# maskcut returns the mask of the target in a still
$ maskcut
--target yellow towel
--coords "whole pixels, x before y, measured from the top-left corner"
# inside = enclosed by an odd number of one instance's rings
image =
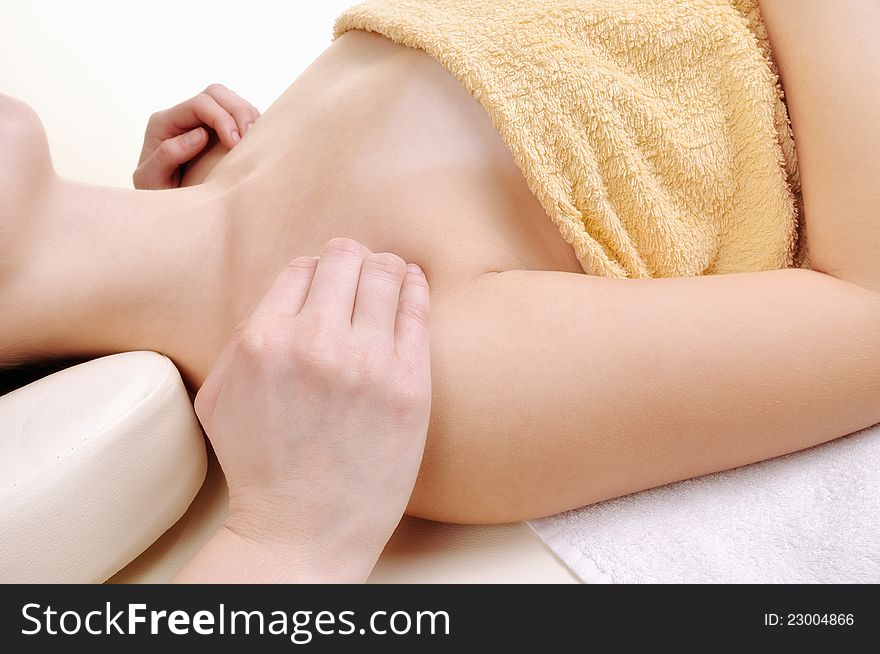
[[[789,123],[766,35],[754,0],[369,0],[344,12],[335,22],[334,38],[353,28],[377,32],[401,44],[426,51],[446,67],[484,107],[510,149],[527,182],[588,273],[613,277],[666,277],[774,269],[792,266],[796,249],[799,184]]]

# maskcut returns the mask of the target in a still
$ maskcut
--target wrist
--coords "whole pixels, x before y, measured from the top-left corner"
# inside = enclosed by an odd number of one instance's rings
[[[263,583],[296,584],[323,583],[352,583],[364,581],[366,576],[359,576],[358,571],[348,570],[343,566],[328,568],[301,556],[294,546],[283,546],[277,542],[265,543],[240,534],[223,524],[196,555],[175,577],[174,583]]]
[[[222,528],[236,539],[254,555],[270,562],[289,579],[285,583],[362,583],[367,579],[386,542],[373,543],[360,522],[350,515],[325,516],[321,511],[309,511],[307,507],[275,498],[250,498],[231,498],[229,513]]]
[[[249,575],[253,575],[248,581],[268,583],[302,584],[325,583],[362,583],[368,574],[363,574],[358,570],[351,570],[343,565],[335,565],[327,556],[317,556],[311,545],[290,541],[257,539],[240,533],[225,523],[218,531],[218,536],[230,542],[242,558],[248,562]]]

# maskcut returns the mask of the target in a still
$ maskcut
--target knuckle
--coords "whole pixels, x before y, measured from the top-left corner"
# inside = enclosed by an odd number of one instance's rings
[[[212,83],[206,87],[203,93],[210,94],[218,92],[222,92],[226,90],[225,86],[219,83]]]
[[[403,277],[406,267],[406,265],[402,258],[392,253],[377,253],[369,255],[366,259],[365,264],[371,268],[389,277]]]
[[[220,118],[218,122],[218,126],[222,126],[223,129],[230,131],[237,131],[238,127],[235,118],[231,115],[227,113]]]
[[[354,256],[359,256],[363,254],[366,249],[364,245],[352,239],[341,237],[331,239],[325,246],[324,249],[325,254],[333,255]]]
[[[230,106],[235,113],[242,117],[247,117],[250,113],[252,108],[250,106],[246,101],[232,91],[227,92],[232,96],[229,100]]]
[[[290,358],[298,376],[305,381],[314,389],[321,391],[325,391],[339,384],[343,366],[340,359],[333,349],[314,339],[298,339],[292,349]]]
[[[155,152],[156,158],[164,162],[170,160],[172,157],[172,148],[170,140],[164,140],[157,148]]]
[[[364,348],[357,348],[349,352],[339,377],[346,390],[356,396],[361,396],[371,392],[380,383],[381,377],[380,368],[369,350]]]
[[[410,416],[426,411],[430,405],[430,388],[426,385],[421,385],[405,382],[401,382],[394,385],[389,393],[388,399],[390,411],[395,415],[399,417]]]
[[[271,329],[256,322],[250,322],[243,327],[238,337],[237,346],[244,357],[259,368],[264,369],[285,358],[286,343],[277,330]]]
[[[320,320],[316,318],[300,318],[295,329],[295,336],[292,341],[289,354],[290,358],[301,370],[313,372],[327,371],[332,372],[336,371],[339,365],[333,340],[322,326]]]
[[[207,93],[204,92],[199,94],[192,99],[193,104],[195,108],[201,111],[206,111],[212,108],[215,102],[213,98]]]
[[[149,116],[147,124],[148,128],[154,127],[158,124],[162,123],[164,118],[164,111],[158,111],[153,113]]]
[[[245,357],[252,360],[258,360],[262,359],[267,348],[267,344],[264,333],[252,324],[243,329],[238,342],[238,348]]]

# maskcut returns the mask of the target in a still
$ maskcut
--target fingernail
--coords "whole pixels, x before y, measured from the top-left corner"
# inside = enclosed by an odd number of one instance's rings
[[[249,132],[252,127],[254,123],[253,122],[249,122],[248,124],[247,122],[245,129],[245,133]]]
[[[232,139],[234,143],[238,143],[241,139],[239,132],[237,130],[233,130],[232,133]]]
[[[189,146],[193,146],[197,145],[200,141],[202,136],[202,132],[200,128],[196,128],[184,134],[183,139],[184,143]]]
[[[411,263],[407,265],[407,271],[411,273],[416,274],[424,275],[423,270],[416,264]]]

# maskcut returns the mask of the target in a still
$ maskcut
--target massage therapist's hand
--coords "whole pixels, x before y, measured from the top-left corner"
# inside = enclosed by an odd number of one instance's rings
[[[431,394],[428,317],[429,305],[428,286],[423,271],[392,254],[375,254],[352,240],[336,239],[327,244],[319,258],[297,258],[284,269],[253,314],[233,335],[195,400],[196,409],[228,480],[230,512],[212,550],[210,544],[177,580],[256,581],[364,581],[403,514],[418,473],[427,432]]]
[[[208,128],[216,133],[220,141],[226,148],[231,149],[235,146],[260,116],[259,111],[232,91],[219,84],[213,84],[196,96],[167,110],[154,113],[148,121],[138,166],[133,175],[134,186],[138,189],[161,189],[178,188],[181,178],[181,167],[202,152],[209,142]]]

